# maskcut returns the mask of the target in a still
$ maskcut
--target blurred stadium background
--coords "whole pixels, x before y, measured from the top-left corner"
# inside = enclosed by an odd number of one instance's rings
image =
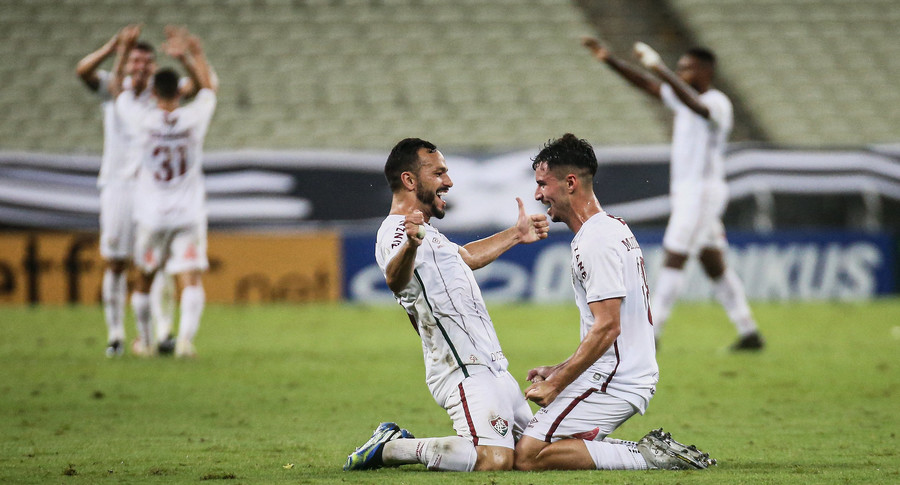
[[[546,139],[571,131],[593,142],[603,163],[596,190],[609,211],[628,219],[655,262],[667,213],[669,114],[593,60],[579,44],[580,35],[599,35],[621,54],[639,39],[657,47],[670,66],[689,45],[704,44],[720,55],[720,86],[736,104],[736,126],[728,169],[732,201],[726,219],[734,249],[732,256],[754,299],[863,299],[896,292],[897,230],[900,226],[900,53],[900,2],[894,0],[351,0],[0,0],[0,274],[0,302],[97,302],[100,273],[96,242],[98,201],[95,180],[102,145],[101,114],[97,101],[73,74],[76,62],[130,22],[143,22],[145,39],[159,46],[165,24],[184,24],[201,37],[221,80],[218,109],[206,141],[213,267],[208,282],[211,301],[391,300],[379,282],[371,253],[375,227],[388,210],[390,197],[381,174],[384,158],[397,139],[415,135],[435,142],[447,156],[456,185],[449,195],[452,210],[440,226],[463,239],[489,233],[513,220],[515,195],[529,200],[533,189],[529,159]],[[515,251],[479,275],[491,299],[567,300],[567,231],[559,227],[550,243]],[[691,297],[706,298],[709,290],[698,279]],[[160,57],[161,67],[175,63]]]

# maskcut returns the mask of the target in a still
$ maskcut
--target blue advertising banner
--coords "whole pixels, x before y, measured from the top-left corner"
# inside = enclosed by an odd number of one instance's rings
[[[804,232],[748,233],[729,233],[728,263],[740,275],[750,299],[771,301],[823,299],[832,300],[862,300],[895,292],[895,242],[889,235],[851,232]],[[567,302],[572,298],[570,263],[570,232],[556,230],[547,240],[532,244],[516,246],[490,265],[474,272],[487,301]],[[374,261],[374,234],[370,236],[349,236],[344,241],[344,295],[347,300],[363,302],[391,302],[395,301]],[[644,253],[652,289],[655,276],[663,261],[662,231],[635,231]],[[688,263],[684,299],[700,300],[712,298],[712,289],[699,264],[693,261]],[[447,233],[452,241],[463,244],[484,236],[476,233]]]

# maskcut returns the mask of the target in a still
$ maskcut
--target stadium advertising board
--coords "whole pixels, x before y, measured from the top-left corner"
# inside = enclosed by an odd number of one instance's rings
[[[883,234],[836,232],[778,232],[773,234],[737,233],[729,234],[730,245],[729,262],[741,277],[750,299],[771,301],[817,299],[860,300],[895,292],[895,245],[892,238]],[[556,231],[548,240],[530,245],[515,247],[492,264],[475,272],[486,299],[496,301],[566,302],[572,299],[570,268],[570,236],[568,232]],[[345,287],[347,300],[371,302],[394,302],[374,259],[374,237],[349,237],[344,241]],[[646,259],[651,285],[662,262],[661,232],[636,232]],[[712,289],[697,263],[690,262],[688,268],[684,299],[712,299]],[[464,243],[485,236],[473,233],[454,233],[448,235],[453,242]]]
[[[210,234],[208,251],[211,270],[203,277],[207,301],[225,303],[335,301],[341,298],[340,239],[338,233],[328,232],[284,235]],[[98,248],[98,236],[93,233],[9,233],[0,235],[0,303],[29,303],[36,304],[95,303],[100,301],[103,265]]]

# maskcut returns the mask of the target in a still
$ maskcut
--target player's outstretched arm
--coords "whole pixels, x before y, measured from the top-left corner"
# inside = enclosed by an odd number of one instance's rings
[[[489,264],[506,251],[517,244],[522,243],[531,243],[546,238],[549,233],[549,223],[544,214],[526,214],[522,200],[516,197],[519,211],[516,225],[486,238],[471,242],[460,248],[460,255],[471,269],[478,269]]]
[[[112,79],[109,85],[110,93],[115,99],[123,90],[122,86],[125,75],[125,68],[129,54],[135,45],[141,32],[141,25],[137,24],[132,24],[124,28],[119,32],[116,47],[116,57],[112,73]]]
[[[181,95],[186,96],[191,96],[201,89],[205,88],[215,90],[217,86],[213,81],[213,74],[207,60],[200,40],[197,36],[193,35],[184,27],[170,26],[165,27],[166,40],[162,47],[166,54],[178,60],[183,66],[188,74],[190,82],[181,89]]]
[[[710,118],[710,112],[707,106],[700,100],[698,92],[692,87],[685,82],[673,72],[663,63],[658,53],[645,43],[637,42],[634,48],[635,55],[637,56],[644,66],[665,82],[671,86],[674,92],[679,99],[694,112],[706,118]]]
[[[200,40],[197,36],[190,35],[187,40],[189,51],[193,60],[198,86],[202,89],[209,89],[217,92],[218,84],[214,72],[206,56]]]
[[[76,73],[89,89],[96,92],[100,86],[100,80],[97,74],[97,70],[102,62],[106,60],[109,56],[116,52],[116,48],[119,36],[119,31],[102,46],[96,50],[88,54],[77,63],[76,68]]]
[[[421,211],[415,210],[412,214],[405,217],[404,223],[407,237],[402,246],[398,254],[391,259],[386,266],[385,273],[386,282],[390,290],[395,293],[402,291],[411,280],[415,266],[415,259],[418,247],[422,244],[423,234],[420,229],[424,223],[424,216]]]
[[[628,63],[617,57],[605,46],[598,40],[594,38],[586,36],[582,38],[582,45],[590,51],[597,60],[605,63],[615,72],[634,86],[656,98],[660,98],[660,82],[656,79]]]

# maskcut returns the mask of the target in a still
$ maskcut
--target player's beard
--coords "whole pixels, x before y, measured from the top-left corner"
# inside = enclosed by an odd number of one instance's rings
[[[441,209],[437,206],[436,201],[438,198],[436,191],[428,191],[419,186],[416,188],[416,196],[423,206],[429,207],[431,216],[441,220],[445,215],[445,211]]]

